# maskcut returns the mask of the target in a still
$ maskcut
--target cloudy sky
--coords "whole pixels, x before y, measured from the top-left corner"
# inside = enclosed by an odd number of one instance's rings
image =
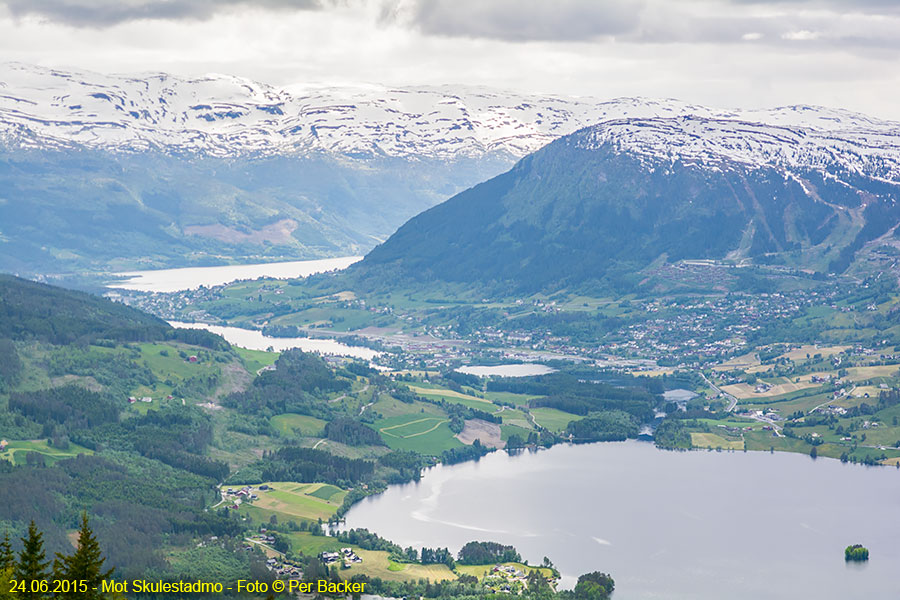
[[[239,75],[295,89],[315,83],[334,84],[378,83],[400,85],[459,83],[485,85],[528,92],[607,98],[625,96],[671,97],[716,106],[762,107],[796,103],[819,104],[848,108],[900,121],[900,0],[0,0],[0,58],[61,68],[70,67],[107,72],[166,71],[190,76],[214,72]]]

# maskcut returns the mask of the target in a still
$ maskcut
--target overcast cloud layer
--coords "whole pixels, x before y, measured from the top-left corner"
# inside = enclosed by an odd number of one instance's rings
[[[399,85],[455,83],[488,85],[532,92],[608,97],[630,95],[675,97],[711,105],[752,107],[794,103],[833,105],[900,120],[900,28],[900,2],[894,0],[243,0],[0,0],[0,57],[56,67],[73,67],[105,71],[169,71],[181,74],[232,73],[295,88],[317,82],[347,84],[373,82]]]

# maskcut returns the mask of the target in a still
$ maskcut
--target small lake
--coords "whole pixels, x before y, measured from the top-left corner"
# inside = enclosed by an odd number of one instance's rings
[[[483,377],[493,376],[510,377],[524,377],[540,375],[556,372],[556,369],[545,365],[533,363],[522,363],[520,364],[511,364],[491,366],[464,366],[456,369],[458,372]]]
[[[221,285],[240,280],[254,280],[262,277],[280,279],[287,279],[303,277],[318,273],[335,270],[341,270],[362,259],[362,257],[355,256],[315,260],[206,267],[199,267],[125,272],[115,274],[129,279],[110,282],[107,287],[149,292],[172,292]]]
[[[664,399],[668,402],[685,403],[699,396],[698,394],[690,390],[682,389],[674,389],[663,392]]]
[[[403,546],[449,547],[454,553],[469,540],[491,540],[513,545],[534,565],[548,555],[563,575],[563,587],[571,587],[579,574],[596,570],[610,572],[616,581],[615,600],[805,600],[890,599],[900,597],[900,471],[892,468],[868,468],[795,454],[691,452],[662,452],[647,442],[632,442],[561,446],[512,456],[497,451],[478,462],[430,468],[419,483],[390,486],[385,493],[362,501],[347,514],[347,527],[365,527]],[[843,555],[845,546],[860,542],[871,550],[869,563],[846,564]]]
[[[293,348],[298,348],[307,352],[314,352],[325,355],[349,356],[366,360],[372,360],[382,353],[365,347],[350,346],[330,339],[320,339],[300,337],[291,338],[273,337],[265,336],[261,331],[225,326],[212,325],[201,323],[189,323],[174,321],[168,321],[171,326],[178,328],[203,329],[220,335],[233,345],[253,350],[266,350],[270,348],[276,351],[282,351]]]

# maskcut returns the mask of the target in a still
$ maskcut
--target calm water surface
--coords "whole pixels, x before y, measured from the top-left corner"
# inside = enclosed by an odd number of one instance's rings
[[[545,365],[533,363],[523,363],[519,364],[511,364],[491,366],[464,366],[457,369],[457,371],[462,373],[484,377],[491,376],[514,377],[524,377],[548,374],[556,371],[556,369]]]
[[[892,468],[868,468],[795,454],[690,452],[664,452],[642,441],[555,447],[549,450],[512,456],[497,451],[479,462],[429,469],[419,483],[393,486],[381,495],[364,500],[347,514],[347,527],[365,527],[404,546],[448,546],[455,552],[469,540],[492,540],[514,545],[533,564],[548,555],[564,575],[563,585],[570,587],[579,573],[600,570],[610,572],[616,580],[615,600],[849,600],[892,600],[900,597],[900,471]],[[865,565],[845,565],[842,549],[853,542],[869,547],[872,559]]]
[[[244,348],[255,350],[266,350],[271,347],[275,351],[282,351],[293,348],[298,348],[304,351],[341,356],[349,356],[367,360],[371,360],[380,355],[380,352],[364,347],[350,346],[331,339],[318,339],[302,337],[287,338],[265,336],[261,331],[232,327],[211,325],[203,323],[187,323],[175,321],[168,321],[171,326],[178,328],[203,329],[220,335],[233,345]]]
[[[197,289],[202,285],[207,287],[224,284],[239,280],[253,280],[263,277],[282,279],[298,278],[327,271],[343,269],[362,259],[362,257],[342,257],[317,260],[209,267],[201,267],[125,272],[116,274],[130,279],[110,283],[108,287],[150,292],[172,292],[184,290]]]

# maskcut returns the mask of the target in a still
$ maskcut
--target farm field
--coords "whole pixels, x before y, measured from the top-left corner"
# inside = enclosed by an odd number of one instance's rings
[[[241,358],[248,371],[253,375],[257,373],[264,367],[274,364],[281,353],[246,349],[234,345],[233,348]]]
[[[422,387],[418,385],[410,385],[409,388],[415,393],[435,399],[442,399],[469,407],[481,410],[491,410],[491,401],[451,390],[427,387]]]
[[[879,365],[867,366],[851,367],[847,369],[848,376],[855,381],[863,380],[878,377],[891,377],[896,375],[900,369],[900,365],[896,364],[891,364],[887,365]]]
[[[341,569],[341,574],[347,574],[348,578],[356,574],[365,574],[371,577],[378,577],[385,580],[394,581],[405,581],[427,579],[435,582],[439,581],[454,580],[458,577],[446,565],[440,564],[423,565],[417,564],[398,563],[391,561],[387,552],[356,549],[356,552],[364,562],[357,564],[353,564],[349,570]]]
[[[387,445],[392,449],[417,451],[424,454],[437,455],[446,450],[462,446],[449,427],[449,419],[444,415],[440,415],[417,413],[409,413],[377,421],[374,426],[379,432]]]
[[[569,422],[580,419],[581,417],[553,408],[535,408],[530,411],[538,425],[553,431],[560,431],[565,430]]]
[[[755,352],[752,352],[744,355],[735,357],[714,367],[713,370],[718,371],[730,371],[736,369],[747,370],[748,368],[760,366],[760,362],[758,357]]]
[[[514,393],[510,392],[505,392],[489,391],[484,394],[486,399],[492,402],[502,402],[512,404],[519,406],[526,405],[533,399],[540,397],[541,396]]]
[[[677,370],[669,367],[663,367],[663,368],[644,370],[635,370],[627,371],[627,374],[638,377],[640,376],[649,377],[660,377],[664,375],[671,375]]]
[[[755,387],[745,383],[733,384],[720,387],[725,392],[731,394],[741,400],[745,400],[755,398],[771,398],[811,388],[819,387],[821,384],[801,380],[801,383],[786,382],[776,383],[770,387],[767,391],[759,393],[755,392]]]
[[[503,441],[507,441],[511,435],[517,435],[523,439],[527,439],[529,435],[533,430],[531,429],[527,429],[514,425],[503,424],[501,427],[501,438]]]
[[[355,575],[360,574],[392,581],[416,581],[420,579],[429,579],[433,581],[455,580],[457,576],[444,565],[427,565],[398,563],[391,560],[388,552],[368,550],[338,540],[328,536],[315,536],[307,532],[294,532],[286,535],[290,542],[293,552],[308,555],[317,555],[323,552],[335,552],[345,547],[350,547],[364,562],[352,564],[350,568],[340,570],[342,578],[348,579]]]
[[[808,395],[802,395],[798,397],[790,397],[780,400],[756,403],[748,402],[740,405],[741,410],[777,410],[781,415],[786,416],[791,414],[798,410],[807,413],[817,406],[824,404],[830,404],[835,403],[829,393],[811,393]],[[856,401],[854,405],[859,404]]]
[[[332,516],[341,505],[347,492],[332,485],[317,483],[307,484],[292,482],[275,482],[266,484],[272,489],[268,491],[257,491],[259,498],[243,510],[252,510],[264,511],[268,514],[274,513],[282,517],[286,520],[295,519],[303,519],[316,521],[320,519],[325,520]],[[242,486],[235,484],[227,486],[237,490]]]
[[[527,414],[520,410],[514,410],[507,408],[497,413],[501,418],[503,424],[517,426],[526,429],[532,429],[531,421]]]
[[[812,357],[818,354],[825,358],[838,354],[850,348],[850,346],[842,345],[819,347],[812,345],[804,345],[787,352],[781,355],[780,358],[786,358],[796,362],[807,359],[807,354]]]
[[[297,431],[301,436],[310,437],[319,437],[323,432],[326,421],[311,416],[289,413],[271,417],[271,425],[283,435],[295,435]]]
[[[93,451],[70,442],[67,449],[59,449],[49,445],[46,440],[7,440],[8,444],[0,454],[0,460],[6,460],[15,465],[21,465],[26,464],[26,455],[30,452],[36,452],[42,455],[48,464],[64,459],[73,458],[79,454],[93,455]]]
[[[699,448],[715,448],[742,450],[744,449],[744,443],[743,439],[727,438],[714,433],[691,433],[691,441],[693,446]]]

